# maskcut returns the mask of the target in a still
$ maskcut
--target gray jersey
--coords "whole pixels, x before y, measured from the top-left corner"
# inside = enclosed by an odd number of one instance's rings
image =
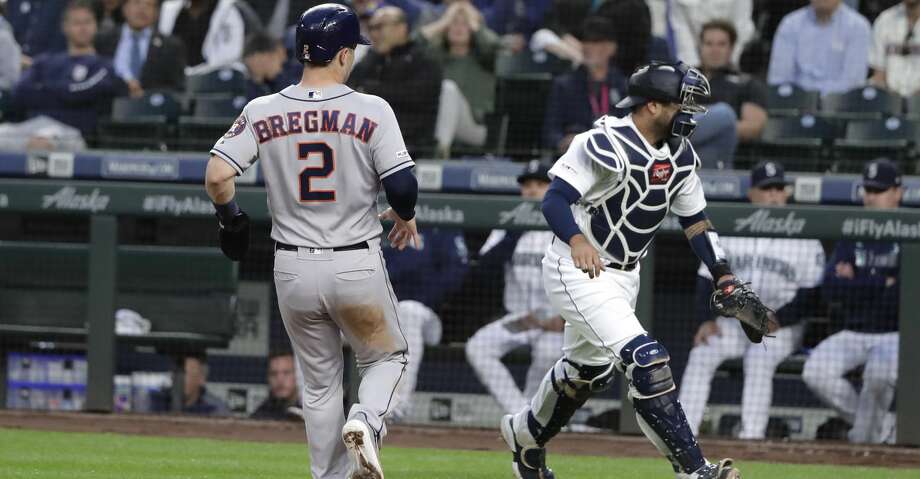
[[[271,236],[274,240],[292,245],[325,248],[351,245],[381,235],[382,227],[377,217],[376,202],[382,178],[414,164],[406,148],[393,110],[386,101],[376,96],[358,93],[343,85],[307,89],[293,84],[278,93],[258,98],[250,102],[228,132],[212,148],[211,153],[223,159],[241,174],[259,158],[267,190],[268,206],[273,222]]]

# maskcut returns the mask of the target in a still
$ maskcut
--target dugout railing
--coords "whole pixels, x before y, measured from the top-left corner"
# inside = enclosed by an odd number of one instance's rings
[[[34,216],[81,217],[90,222],[89,251],[100,259],[92,259],[89,271],[88,351],[89,369],[87,394],[98,399],[87,401],[87,409],[108,410],[113,387],[110,380],[114,357],[114,335],[110,334],[116,287],[118,231],[116,219],[120,217],[177,218],[212,224],[212,208],[201,186],[173,184],[0,179],[0,216],[8,214]],[[850,207],[800,205],[780,208],[760,208],[745,204],[711,203],[707,211],[721,234],[774,237],[804,237],[825,240],[856,239],[895,241],[901,244],[899,379],[897,385],[897,443],[920,446],[920,376],[912,373],[912,367],[920,363],[920,349],[911,346],[920,342],[920,323],[916,317],[920,302],[920,212],[909,209],[882,211]],[[419,224],[466,229],[546,229],[546,224],[537,205],[509,196],[422,194],[417,208]],[[637,307],[639,317],[648,330],[654,331],[656,280],[655,268],[669,268],[666,259],[653,250],[643,259],[640,292]],[[257,187],[240,187],[237,194],[240,203],[256,222],[267,223],[268,215],[264,190]],[[657,241],[675,243],[683,240],[676,218],[668,217]],[[620,409],[619,431],[634,434],[639,431],[627,402]],[[0,260],[0,266],[13,264],[8,256]],[[94,327],[107,333],[93,334]],[[213,246],[214,238],[203,241]]]

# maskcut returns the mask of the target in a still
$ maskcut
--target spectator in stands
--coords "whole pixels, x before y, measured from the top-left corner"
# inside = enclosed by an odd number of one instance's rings
[[[63,52],[67,47],[67,43],[61,28],[62,13],[71,0],[8,0],[6,6],[6,18],[12,26],[15,37],[21,48],[23,56],[23,68],[29,67],[32,58],[43,53],[56,53]]]
[[[123,4],[125,0],[96,0],[96,15],[99,35],[105,35],[120,28],[124,20],[122,10]]]
[[[0,90],[9,90],[17,81],[21,72],[21,50],[15,38],[12,28],[3,15],[0,15]]]
[[[442,334],[442,323],[438,313],[443,302],[460,287],[468,268],[468,253],[462,230],[430,228],[420,231],[419,248],[412,245],[400,251],[388,244],[382,247],[390,280],[396,295],[399,299],[399,316],[403,332],[408,344],[409,360],[404,377],[397,392],[398,401],[390,416],[397,421],[407,417],[412,407],[412,397],[416,387],[418,374],[423,357],[425,345],[435,345],[440,343]]]
[[[303,420],[300,402],[300,397],[293,354],[289,350],[272,354],[269,358],[268,377],[269,395],[249,417],[255,419],[288,420]]]
[[[545,374],[562,355],[564,321],[554,312],[542,284],[542,258],[554,236],[551,231],[517,232],[494,229],[479,252],[481,267],[504,268],[505,276],[504,305],[506,312],[504,316],[482,327],[466,342],[466,357],[483,385],[498,402],[504,413],[514,413],[522,409],[535,392]],[[533,159],[518,178],[522,199],[541,201],[549,187],[548,167]],[[501,360],[508,352],[523,346],[530,346],[531,363],[526,376],[524,391],[519,390],[511,374]],[[540,206],[533,206],[535,212]]]
[[[709,113],[695,117],[699,125],[694,133],[693,142],[704,168],[720,169],[733,167],[733,160],[738,141],[752,141],[759,138],[767,121],[766,104],[766,88],[755,78],[737,71],[731,63],[731,54],[737,35],[732,24],[724,20],[714,20],[704,25],[701,34],[701,69],[710,81],[712,94],[709,98]]]
[[[484,117],[494,109],[496,81],[494,71],[496,53],[500,46],[500,38],[483,24],[481,14],[469,2],[454,2],[445,11],[443,17],[420,28],[417,38],[440,64],[444,71],[438,116],[435,133],[438,144],[438,157],[449,158],[450,147],[456,138],[467,145],[484,146],[487,135]]]
[[[187,63],[190,68],[186,73],[193,74],[197,72],[196,67],[205,68],[223,66],[239,61],[242,57],[246,32],[246,23],[236,0],[165,0],[162,4],[159,21],[159,31],[164,35],[173,35],[180,39],[186,47]]]
[[[416,42],[410,39],[409,26],[403,11],[395,7],[384,7],[377,10],[370,20],[369,27],[373,51],[368,53],[354,68],[348,84],[357,90],[382,97],[393,107],[406,143],[412,148],[430,148],[434,140],[434,132],[443,76],[441,66]]]
[[[873,28],[873,44],[870,53],[869,63],[874,72],[870,80],[875,84],[891,90],[905,97],[909,97],[920,93],[920,21],[920,0],[904,0],[904,1],[882,12],[875,21]]]
[[[790,13],[782,20],[774,37],[768,74],[768,84],[773,85],[792,83],[806,90],[817,90],[823,94],[843,92],[865,84],[868,72],[868,58],[871,39],[870,25],[866,19],[847,5],[842,5],[840,0],[811,0],[811,4]]]
[[[545,146],[561,153],[565,152],[574,135],[588,130],[596,119],[613,111],[613,107],[626,93],[626,77],[615,65],[613,59],[617,53],[618,47],[614,40],[613,27],[607,19],[602,17],[590,17],[583,23],[581,47],[584,64],[575,71],[558,77],[554,79],[547,105],[543,128],[543,137]]]
[[[265,32],[276,36],[287,28],[296,24],[304,11],[317,5],[325,3],[338,3],[353,6],[357,11],[358,3],[369,3],[368,0],[356,0],[352,1],[346,0],[248,0],[247,4],[252,7],[253,14],[257,16],[260,22],[264,27]]]
[[[501,35],[521,32],[529,34],[542,27],[547,13],[553,0],[472,0],[472,5],[483,14],[484,21],[489,28]],[[438,3],[422,0],[383,0],[375,2],[371,0],[359,0],[355,3],[375,3],[394,6],[404,11],[409,24],[414,27],[420,27],[426,24],[437,20],[451,4],[461,2],[469,2],[469,0],[448,0]]]
[[[290,84],[285,82],[282,75],[286,57],[286,53],[281,41],[265,33],[260,32],[250,35],[247,39],[242,63],[244,67],[247,81],[247,98],[251,100],[258,97],[278,92]]]
[[[799,348],[804,331],[803,317],[813,315],[818,301],[825,259],[823,248],[819,240],[757,237],[723,237],[722,244],[729,262],[738,276],[752,282],[764,304],[776,310],[774,317],[783,326],[771,337],[765,338],[763,344],[751,344],[736,318],[713,317],[710,306],[713,283],[709,270],[702,264],[697,275],[697,315],[701,320],[681,383],[679,399],[694,435],[698,433],[714,375],[720,364],[729,359],[743,358],[744,380],[741,403],[741,429],[739,437],[743,439],[762,439],[766,437],[774,371],[783,360]],[[754,206],[784,206],[790,197],[789,183],[785,179],[782,164],[766,160],[751,170],[751,186],[747,195]]]
[[[730,54],[731,62],[737,65],[744,47],[754,36],[755,28],[752,15],[753,7],[753,0],[649,0],[648,4],[652,13],[653,33],[658,36],[664,38],[673,57],[691,65],[700,64],[699,49],[703,25],[713,20],[722,19],[733,25],[737,33],[737,39]]]
[[[551,8],[546,17],[545,26],[534,32],[531,37],[529,46],[534,55],[534,59],[539,63],[544,63],[547,59],[547,55],[551,55],[561,60],[569,62],[576,67],[584,62],[582,47],[579,34],[584,22],[590,11],[591,5],[591,0],[554,0]],[[606,35],[612,38],[612,24],[611,29]]]
[[[824,272],[824,296],[829,303],[840,306],[839,312],[843,322],[842,330],[819,343],[806,361],[802,376],[805,382],[817,396],[837,410],[843,420],[852,426],[848,434],[850,441],[858,443],[880,443],[894,441],[895,416],[888,412],[893,400],[898,371],[899,322],[899,244],[894,242],[840,240]],[[893,209],[899,206],[903,194],[900,171],[892,161],[883,158],[867,163],[863,173],[863,203],[869,209]],[[859,394],[846,378],[845,373],[863,365],[862,388]]]
[[[618,49],[618,54],[613,59],[622,72],[629,74],[639,67],[652,61],[672,61],[672,57],[667,43],[663,38],[652,35],[652,22],[649,7],[644,0],[606,0],[596,10],[596,15],[608,18],[614,27],[614,34]]]
[[[113,59],[116,74],[127,84],[131,97],[141,97],[146,90],[180,90],[184,88],[185,76],[184,72],[185,58],[184,45],[177,38],[161,34],[155,28],[159,6],[159,0],[126,0],[122,8],[125,21],[120,27],[103,34],[97,35],[95,42],[96,48],[99,54]]]
[[[724,103],[730,106],[737,117],[736,131],[739,142],[759,140],[767,120],[766,102],[767,96],[766,86],[758,79],[737,70],[732,62],[731,57],[738,37],[731,22],[723,20],[714,20],[703,25],[700,35],[700,46],[701,70],[707,77],[710,83],[712,93],[708,101],[714,103]]]
[[[33,66],[24,72],[13,92],[13,103],[30,118],[44,115],[81,130],[84,135],[94,130],[100,108],[104,107],[116,95],[126,91],[125,85],[118,77],[110,60],[97,55],[93,43],[96,30],[96,23],[91,4],[87,1],[75,0],[63,11],[62,28],[67,40],[67,52],[43,54],[35,58]]]

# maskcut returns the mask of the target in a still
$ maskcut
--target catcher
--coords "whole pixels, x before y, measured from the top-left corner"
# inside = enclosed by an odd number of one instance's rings
[[[734,276],[719,245],[718,236],[705,213],[706,202],[697,172],[700,162],[688,138],[696,125],[694,117],[707,111],[700,103],[711,91],[707,79],[697,70],[679,63],[654,63],[641,67],[629,77],[628,96],[616,106],[632,111],[624,119],[605,115],[596,121],[593,129],[575,136],[567,152],[551,168],[552,183],[543,200],[543,213],[555,236],[543,260],[543,282],[552,306],[565,321],[563,356],[548,372],[528,406],[502,419],[500,432],[512,452],[514,474],[520,479],[553,479],[555,474],[545,465],[545,447],[591,395],[610,386],[616,370],[624,374],[629,386],[628,396],[634,407],[641,430],[670,462],[677,479],[737,479],[741,476],[730,458],[711,463],[705,458],[683,413],[670,368],[668,351],[643,328],[634,312],[639,286],[639,263],[669,211],[677,215],[694,252],[708,268],[716,286],[712,304],[721,315],[732,315],[744,321],[751,341],[760,341],[776,327],[768,320],[768,310],[746,284]]]

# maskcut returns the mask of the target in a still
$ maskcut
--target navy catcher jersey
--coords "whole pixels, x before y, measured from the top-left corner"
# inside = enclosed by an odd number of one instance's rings
[[[706,205],[701,183],[696,171],[699,166],[699,159],[688,140],[683,139],[674,152],[666,141],[660,149],[650,145],[639,132],[629,115],[624,118],[605,116],[595,122],[594,128],[576,136],[566,152],[550,170],[551,177],[559,177],[573,186],[583,196],[571,207],[580,230],[598,251],[605,262],[623,265],[634,263],[642,257],[669,210],[679,216],[690,216],[703,210]]]

